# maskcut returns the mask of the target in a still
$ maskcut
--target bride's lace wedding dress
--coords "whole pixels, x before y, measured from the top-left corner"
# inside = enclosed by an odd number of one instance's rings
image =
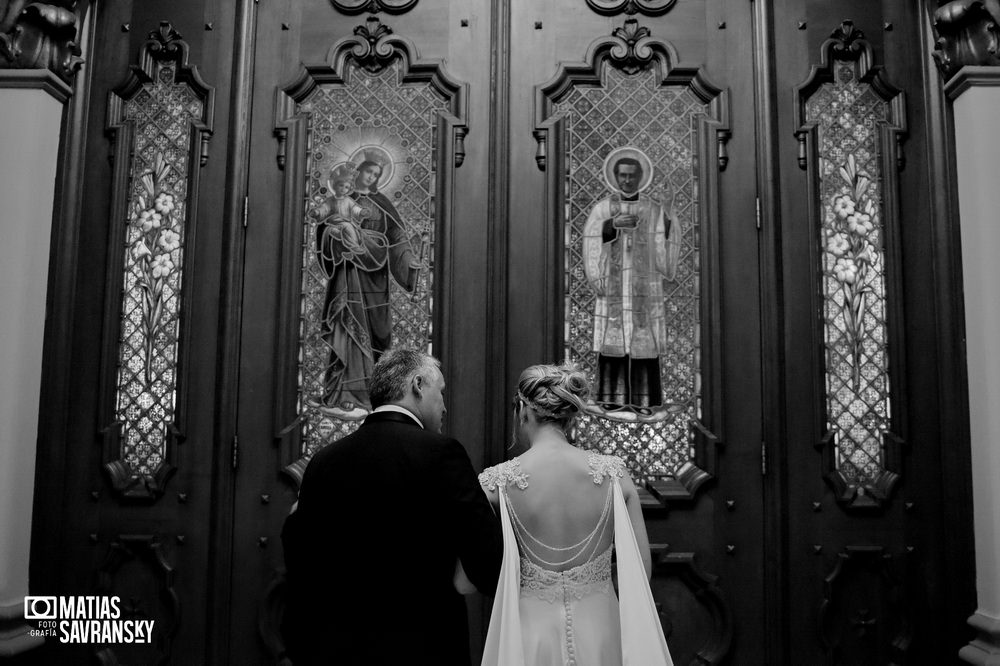
[[[516,458],[483,471],[479,481],[486,491],[498,494],[504,542],[504,558],[484,652],[482,666],[662,666],[672,664],[652,598],[619,480],[627,472],[620,458],[592,453],[587,457],[590,479],[575,481],[576,486],[560,497],[583,506],[595,486],[606,488],[600,514],[593,510],[593,529],[575,543],[561,545],[541,527],[546,524],[537,514],[541,508],[526,501],[512,501],[512,493],[529,493],[529,476]],[[612,583],[612,550],[617,551],[618,596]],[[579,487],[590,483],[590,490]]]

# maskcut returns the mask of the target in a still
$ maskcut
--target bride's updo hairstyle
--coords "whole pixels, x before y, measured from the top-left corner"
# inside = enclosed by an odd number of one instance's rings
[[[569,364],[557,365],[531,365],[520,374],[517,397],[521,400],[533,411],[540,422],[552,422],[564,428],[575,415],[583,410],[585,402],[590,394],[590,387],[585,374],[574,366]]]

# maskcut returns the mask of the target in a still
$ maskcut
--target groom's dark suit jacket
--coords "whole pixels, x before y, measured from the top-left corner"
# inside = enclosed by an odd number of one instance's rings
[[[394,412],[372,413],[357,431],[318,452],[307,467],[300,490],[298,508],[286,520],[282,534],[287,573],[288,591],[284,629],[289,655],[295,664],[379,665],[384,664],[421,664],[445,666],[470,664],[466,603],[452,586],[456,558],[461,558],[469,579],[484,593],[494,595],[502,557],[502,538],[499,523],[479,485],[467,453],[458,441],[424,430],[405,414]]]

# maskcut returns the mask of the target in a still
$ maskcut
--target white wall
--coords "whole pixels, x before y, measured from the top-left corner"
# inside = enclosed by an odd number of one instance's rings
[[[46,299],[56,169],[63,104],[47,92],[36,88],[0,88],[0,263],[0,606],[21,605],[28,588],[29,553]]]
[[[970,410],[978,607],[978,614],[992,620],[1000,620],[1000,134],[996,130],[996,113],[1000,106],[1000,80],[986,85],[974,85],[960,94],[953,102],[959,193]]]

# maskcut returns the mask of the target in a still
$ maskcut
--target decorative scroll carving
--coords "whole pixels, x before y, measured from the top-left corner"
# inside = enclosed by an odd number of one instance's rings
[[[106,312],[101,414],[110,414],[110,424],[103,428],[108,462],[105,467],[114,488],[127,499],[156,499],[175,469],[170,462],[175,444],[183,440],[184,383],[182,312],[186,312],[189,289],[184,289],[184,258],[192,252],[200,168],[206,161],[214,108],[214,90],[205,84],[194,65],[188,65],[188,46],[168,22],[162,22],[159,29],[150,33],[127,80],[109,95],[107,132],[114,146],[113,209],[117,222],[111,226],[112,259],[108,263]]]
[[[352,43],[352,57],[360,66],[372,73],[377,73],[381,71],[396,58],[396,53],[389,41],[393,31],[387,26],[382,24],[377,16],[370,16],[364,25],[357,26],[353,32],[358,38]]]
[[[815,293],[815,344],[824,354],[815,361],[825,374],[817,393],[825,396],[816,413],[826,414],[816,446],[824,452],[825,477],[841,504],[851,508],[875,508],[883,505],[899,478],[902,438],[891,431],[891,423],[904,423],[898,390],[904,385],[900,300],[898,213],[898,170],[903,168],[901,143],[906,134],[904,95],[886,80],[882,68],[874,65],[871,46],[849,20],[844,22],[821,47],[821,65],[814,65],[807,80],[796,88],[796,119],[800,166],[809,171],[809,220],[818,237],[811,254],[822,285]]]
[[[283,426],[274,438],[280,443],[285,473],[297,484],[311,455],[323,445],[354,430],[368,412],[367,381],[372,363],[393,343],[424,349],[431,343],[445,345],[438,304],[446,301],[438,284],[437,257],[451,257],[447,249],[438,250],[438,238],[450,238],[452,172],[464,159],[463,140],[467,132],[466,87],[452,80],[437,61],[420,61],[412,44],[394,34],[374,16],[352,36],[331,47],[326,64],[304,66],[296,79],[278,91],[275,110],[278,162],[285,174],[282,305],[278,348],[287,351],[279,360],[277,393],[287,397],[277,405],[276,422]],[[366,171],[377,175],[377,192],[363,179]],[[366,280],[380,283],[380,289],[362,287]],[[358,308],[351,304],[362,302],[373,307]]]
[[[1000,0],[954,0],[944,4],[935,11],[933,17],[933,26],[938,37],[933,55],[944,77],[949,80],[961,67],[968,65],[998,66],[1000,62]]]
[[[110,544],[107,556],[98,570],[98,594],[121,597],[121,618],[132,620],[154,620],[153,639],[150,643],[98,648],[94,653],[98,663],[109,665],[123,663],[169,663],[174,638],[178,630],[181,616],[180,601],[174,587],[175,571],[166,558],[161,544],[156,537],[148,535],[120,535]]]
[[[75,11],[77,0],[65,0],[47,3],[37,2],[29,3],[25,0],[0,0],[0,68],[35,69],[48,69],[70,83],[82,65],[81,50],[76,42],[78,19]]]
[[[734,634],[733,612],[717,582],[718,577],[703,571],[695,561],[695,554],[688,552],[670,553],[668,546],[651,546],[653,561],[651,585],[666,638],[677,663],[694,663],[710,665],[722,663],[730,651]],[[688,646],[678,645],[670,640],[672,634],[690,636],[694,634],[701,638],[700,643]],[[707,622],[701,623],[691,616],[692,607],[704,612]],[[695,626],[708,626],[709,631],[700,635],[695,630]],[[694,603],[685,603],[682,597],[686,594],[691,595]],[[683,586],[682,590],[670,588],[679,584]],[[693,626],[683,627],[688,623],[698,623]]]
[[[626,20],[623,26],[613,30],[612,37],[619,43],[610,50],[609,59],[615,66],[629,74],[634,74],[651,62],[654,56],[654,50],[648,46],[651,39],[651,31],[646,26],[639,26],[637,19],[631,18]]]
[[[881,546],[849,546],[838,555],[835,567],[825,578],[823,586],[823,598],[819,612],[820,635],[825,648],[833,654],[832,663],[907,663],[906,656],[912,641],[913,633],[908,617],[905,590],[893,556],[885,552]]]
[[[549,353],[575,361],[587,370],[599,391],[577,423],[577,444],[623,456],[634,478],[662,502],[690,499],[713,474],[720,437],[712,431],[721,421],[720,344],[713,332],[718,321],[718,172],[725,165],[717,147],[729,138],[729,94],[710,83],[698,67],[680,64],[673,46],[656,38],[630,18],[613,35],[593,41],[583,62],[563,64],[554,78],[536,89],[534,136],[539,143],[538,164],[547,172],[546,223],[550,247],[564,249],[552,255],[549,275],[557,276],[546,289],[545,337],[559,344]],[[636,218],[636,226],[623,233],[651,251],[636,259],[627,278],[610,254],[606,264],[597,256],[617,241],[604,243],[597,226],[616,209]],[[616,363],[641,368],[649,384],[622,390],[600,379],[614,376]],[[621,164],[637,165],[638,187],[616,182]],[[626,308],[619,295],[626,279],[633,280],[633,291],[641,295]],[[630,312],[628,321],[615,312]]]
[[[407,12],[417,4],[418,0],[331,0],[334,7],[343,13],[350,15],[368,12],[375,13],[382,11],[391,14],[401,14]]]
[[[632,15],[639,13],[650,16],[657,16],[665,14],[674,6],[677,0],[587,0],[588,6],[596,12],[603,15],[614,15],[622,13]]]

